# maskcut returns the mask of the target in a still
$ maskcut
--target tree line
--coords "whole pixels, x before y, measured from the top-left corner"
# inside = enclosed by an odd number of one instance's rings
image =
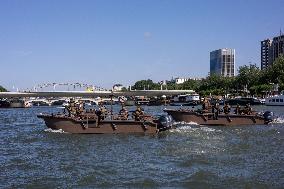
[[[278,84],[280,91],[284,90],[284,57],[280,55],[280,57],[276,59],[274,63],[266,69],[262,70],[260,68],[253,64],[241,66],[239,67],[237,76],[233,77],[226,77],[215,75],[211,75],[203,79],[199,80],[194,80],[190,79],[182,84],[176,84],[175,81],[168,81],[166,85],[162,85],[163,84],[154,82],[150,79],[137,81],[132,87],[132,90],[158,90],[162,87],[163,89],[174,90],[174,89],[179,90],[194,90],[201,95],[224,95],[228,94],[239,95],[251,95],[259,96],[264,95],[273,89],[274,84]]]

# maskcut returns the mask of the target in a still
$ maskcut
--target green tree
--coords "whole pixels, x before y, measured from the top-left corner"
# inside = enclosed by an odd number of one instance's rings
[[[269,91],[271,91],[272,87],[272,85],[268,84],[263,84],[259,85],[255,85],[251,87],[250,87],[249,91],[250,90],[251,95],[259,95],[264,94]]]
[[[283,55],[279,57],[278,57],[271,66],[268,67],[266,71],[266,75],[265,75],[268,79],[269,82],[273,83],[277,83],[281,85],[283,82],[284,84],[284,59]]]
[[[256,65],[250,64],[249,66],[245,65],[246,66],[240,66],[239,69],[239,73],[236,79],[240,87],[247,87],[248,89],[252,87],[252,86],[257,84],[261,71]]]
[[[177,84],[176,84],[174,80],[170,80],[172,81],[168,81],[166,85],[166,88],[169,90],[176,90],[180,89],[180,86]]]
[[[122,87],[121,91],[124,92],[128,91],[129,90],[125,87]]]
[[[0,92],[7,92],[7,90],[3,87],[0,85]]]
[[[199,87],[201,83],[201,81],[197,80],[190,79],[181,84],[181,88],[185,90],[196,90],[194,91],[198,90]]]
[[[210,95],[208,94],[217,95],[224,95],[226,90],[226,85],[224,85],[225,78],[221,76],[217,75],[211,75],[206,78],[201,80],[201,82],[198,89],[197,88],[197,92],[201,93],[203,95]]]
[[[141,80],[136,82],[132,88],[132,89],[139,90],[156,90],[160,89],[160,84],[156,83],[155,84],[152,80],[148,79],[149,80]]]

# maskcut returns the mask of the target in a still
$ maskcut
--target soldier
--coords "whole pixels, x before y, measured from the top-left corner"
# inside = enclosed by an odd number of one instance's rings
[[[250,103],[246,104],[246,105],[244,109],[245,114],[250,115],[252,112],[252,108],[250,107]]]
[[[99,105],[100,116],[101,120],[105,120],[103,119],[107,116],[108,112],[107,108],[104,106],[102,102],[100,102]]]
[[[219,111],[219,104],[217,101],[214,106],[212,106],[213,119],[217,120],[218,119]]]
[[[234,112],[235,114],[240,115],[241,113],[241,109],[239,104],[237,104],[237,105]]]
[[[209,101],[208,100],[204,98],[202,105],[202,108],[203,112],[208,112],[210,105]]]
[[[206,101],[205,98],[202,102],[202,109],[203,111],[207,110],[206,103]]]
[[[128,118],[128,112],[125,106],[122,105],[122,107],[119,113],[120,118],[123,120],[127,120]]]
[[[80,101],[78,106],[76,108],[76,112],[77,116],[80,116],[84,111],[84,102],[82,101]]]
[[[136,109],[134,113],[133,111],[132,117],[134,117],[135,121],[141,121],[143,118],[144,113],[139,105],[138,107],[137,105],[137,109]]]
[[[73,98],[71,98],[69,103],[66,108],[68,112],[69,117],[74,116],[76,113],[75,102]]]
[[[228,103],[225,103],[224,108],[223,106],[223,110],[225,114],[229,114],[231,109]]]

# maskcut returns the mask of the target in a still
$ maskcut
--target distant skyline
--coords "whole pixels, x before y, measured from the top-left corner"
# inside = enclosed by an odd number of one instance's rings
[[[34,0],[0,0],[0,66],[1,70],[0,79],[0,84],[11,91],[13,87],[21,89],[31,88],[37,84],[58,82],[76,82],[92,84],[106,88],[111,88],[115,83],[120,83],[126,86],[134,84],[135,81],[143,79],[151,79],[156,82],[174,77],[206,77],[210,69],[210,52],[222,48],[231,48],[236,50],[236,69],[240,66],[252,63],[260,67],[260,41],[279,35],[280,30],[284,31],[284,0],[244,0],[230,1],[218,0],[214,1],[208,0],[199,1],[189,0],[50,0],[41,1]]]

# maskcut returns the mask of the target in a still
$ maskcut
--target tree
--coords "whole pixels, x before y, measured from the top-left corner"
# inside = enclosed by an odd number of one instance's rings
[[[139,90],[156,90],[160,89],[160,84],[156,83],[155,84],[152,80],[148,79],[149,80],[141,80],[136,82],[132,88],[132,89]]]
[[[206,78],[207,79],[202,79],[200,83],[199,87],[197,90],[197,92],[201,93],[203,95],[207,95],[211,94],[216,95],[224,95],[228,89],[228,86],[232,84],[229,83],[224,81],[230,81],[227,77],[223,77],[218,75],[211,75]]]
[[[7,90],[3,87],[0,85],[0,92],[7,92]]]
[[[248,89],[254,85],[257,84],[259,76],[260,76],[261,70],[256,65],[250,64],[249,66],[245,65],[246,66],[240,66],[239,69],[239,73],[236,79],[241,87],[247,87]]]
[[[276,59],[272,65],[268,67],[266,72],[266,76],[272,84],[273,83],[277,83],[281,85],[283,82],[284,84],[284,58],[282,54],[281,56]]]
[[[178,90],[180,86],[177,84],[176,84],[174,80],[170,80],[172,81],[168,81],[166,84],[166,88],[169,90]]]
[[[260,95],[269,91],[271,91],[272,87],[272,85],[266,84],[262,84],[260,85],[256,85],[252,86],[249,90],[250,90],[251,95]]]
[[[181,84],[181,88],[185,90],[196,90],[194,91],[198,90],[199,87],[201,83],[201,81],[197,80],[190,79]]]
[[[128,91],[129,90],[125,87],[122,87],[121,91],[124,92]]]

